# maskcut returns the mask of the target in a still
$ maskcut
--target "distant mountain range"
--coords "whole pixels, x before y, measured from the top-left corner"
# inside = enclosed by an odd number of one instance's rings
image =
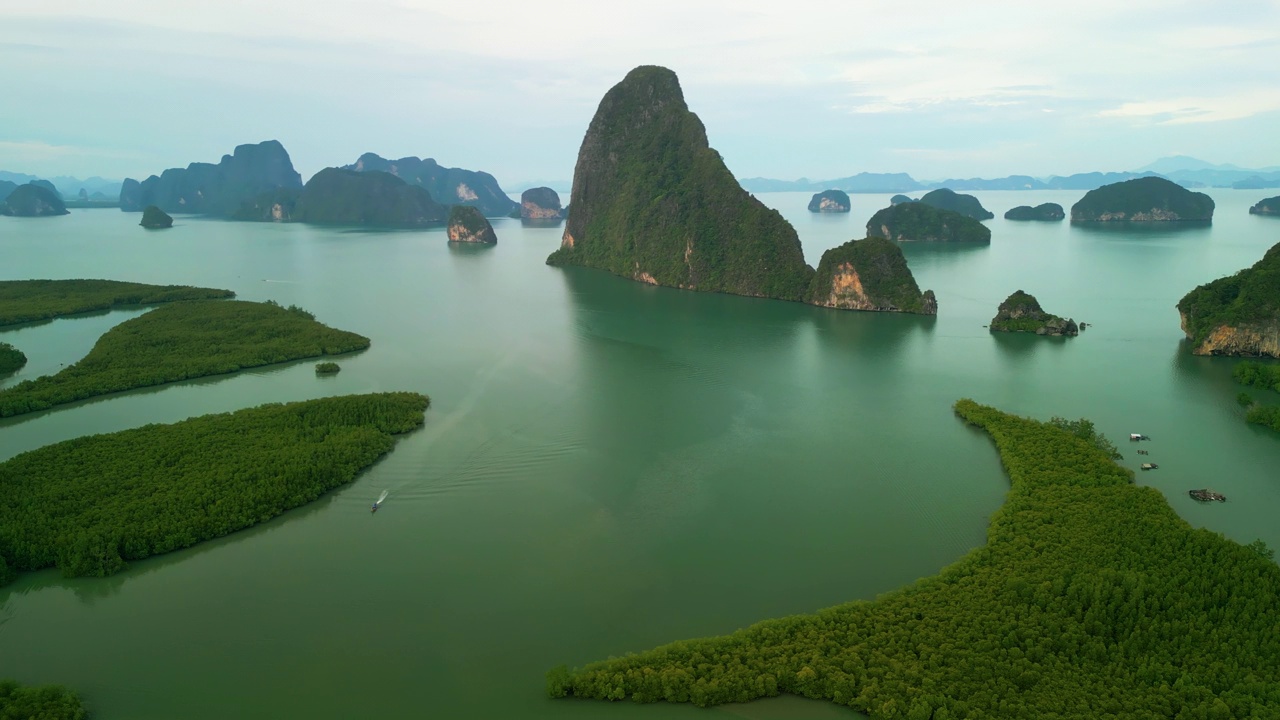
[[[59,176],[48,178],[41,178],[37,176],[19,173],[0,171],[0,181],[7,181],[19,185],[27,184],[35,180],[44,179],[52,183],[58,193],[65,199],[78,199],[81,189],[85,190],[87,197],[96,195],[103,199],[115,200],[119,197],[122,181],[107,179],[95,176],[85,179],[66,176]]]
[[[1142,168],[1127,172],[1095,172],[1038,178],[1027,175],[1014,175],[993,179],[973,178],[936,181],[918,181],[905,173],[860,173],[848,177],[818,181],[802,178],[792,181],[756,177],[739,180],[743,188],[752,192],[808,191],[813,192],[836,189],[851,193],[901,193],[946,188],[959,191],[994,190],[1042,190],[1047,189],[1090,190],[1109,184],[1146,176],[1162,176],[1187,188],[1222,187],[1242,189],[1280,188],[1280,166],[1250,169],[1228,164],[1216,165],[1186,156],[1173,156],[1160,159]]]

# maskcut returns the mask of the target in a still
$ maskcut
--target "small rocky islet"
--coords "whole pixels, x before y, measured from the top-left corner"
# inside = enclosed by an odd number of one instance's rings
[[[1062,206],[1056,203],[1048,202],[1033,207],[1025,205],[1012,208],[1003,215],[1006,220],[1023,221],[1060,221],[1065,219],[1065,212]]]
[[[882,209],[875,213],[867,224],[867,237],[881,237],[900,242],[947,242],[990,243],[991,230],[977,220],[953,211],[940,209],[920,201],[902,203]]]
[[[554,189],[547,187],[536,187],[525,190],[522,194],[519,208],[512,212],[512,216],[523,220],[534,221],[545,221],[562,219],[566,214],[558,194]]]
[[[838,189],[830,189],[814,194],[808,206],[809,213],[850,213],[851,203],[848,194]]]
[[[980,221],[994,218],[994,214],[984,208],[975,196],[955,192],[947,188],[941,188],[930,191],[921,197],[918,202],[942,210],[950,211]]]
[[[456,205],[451,208],[448,220],[447,235],[449,243],[468,243],[492,245],[497,243],[497,237],[491,224],[476,207],[463,205]]]
[[[143,211],[142,217],[139,225],[146,229],[167,229],[173,227],[173,218],[155,205],[149,205]]]
[[[1077,324],[1073,319],[1066,319],[1045,312],[1035,297],[1018,289],[999,305],[996,316],[992,320],[988,328],[993,332],[1028,332],[1044,336],[1077,336],[1082,326]]]

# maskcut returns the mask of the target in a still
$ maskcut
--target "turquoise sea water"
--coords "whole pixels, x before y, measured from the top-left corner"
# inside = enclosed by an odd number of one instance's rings
[[[124,394],[0,422],[0,458],[68,438],[259,404],[347,393],[407,389],[432,395],[426,426],[350,486],[253,530],[135,565],[113,578],[64,580],[54,571],[29,574],[0,591],[0,677],[67,684],[81,691],[99,718],[597,717],[853,717],[833,706],[788,698],[721,710],[546,700],[542,674],[556,663],[575,665],[687,637],[728,632],[760,619],[874,596],[936,571],[978,544],[1008,485],[989,439],[953,418],[950,403],[965,396],[1020,414],[1092,418],[1138,464],[1126,434],[1142,431],[1158,471],[1138,474],[1192,524],[1280,548],[1279,435],[1244,424],[1227,360],[1189,355],[1173,304],[1192,287],[1255,263],[1280,237],[1280,220],[1247,215],[1259,192],[1213,190],[1219,207],[1212,227],[1147,230],[993,221],[990,246],[906,245],[904,251],[919,283],[939,296],[938,318],[833,311],[789,303],[654,288],[593,271],[547,268],[561,230],[494,221],[500,243],[494,248],[451,248],[442,232],[372,232],[178,218],[172,231],[143,232],[135,214],[86,209],[55,219],[0,219],[0,279],[97,277],[231,288],[242,298],[302,305],[325,323],[371,337],[371,350],[341,360],[342,374],[320,379],[306,362]],[[84,355],[102,331],[143,311],[139,308],[0,331],[31,358],[29,366],[0,386],[54,371]],[[864,234],[864,223],[889,197],[856,195],[849,216],[810,215],[807,193],[762,194],[797,227],[811,265],[829,248]],[[1074,340],[991,334],[983,327],[1016,288],[1035,294],[1046,310],[1092,324]],[[1014,205],[1055,201],[1069,208],[1081,192],[975,192],[998,217]],[[1197,505],[1185,490],[1206,485],[1228,495],[1227,504]],[[385,488],[391,494],[376,517],[367,508]]]

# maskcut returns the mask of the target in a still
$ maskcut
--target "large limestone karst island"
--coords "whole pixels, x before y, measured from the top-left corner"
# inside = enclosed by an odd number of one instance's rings
[[[312,177],[301,191],[283,190],[270,191],[243,203],[233,216],[237,220],[304,223],[411,229],[438,226],[448,217],[446,208],[433,200],[427,190],[390,174],[376,171],[362,172],[336,168],[325,168]]]
[[[0,204],[0,215],[19,217],[46,217],[64,215],[68,214],[65,204],[56,192],[50,190],[44,186],[34,183],[29,183],[15,188]]]
[[[881,210],[874,214],[867,224],[867,237],[881,237],[896,241],[990,243],[991,230],[977,220],[953,211],[937,208],[920,201],[901,203]]]
[[[519,206],[506,195],[492,175],[486,172],[444,167],[431,158],[421,159],[413,155],[393,160],[385,159],[374,153],[364,153],[355,162],[342,168],[358,172],[384,172],[398,177],[411,185],[419,186],[427,190],[434,201],[446,207],[459,204],[477,207],[488,217],[505,217]]]
[[[939,209],[952,211],[979,221],[994,218],[994,214],[983,207],[978,199],[971,195],[957,193],[947,188],[939,188],[927,193],[920,198],[919,202]]]
[[[151,204],[168,213],[187,213],[226,216],[232,214],[247,200],[276,189],[298,190],[302,188],[301,176],[294,170],[288,153],[278,141],[270,140],[259,143],[236,146],[232,155],[224,155],[218,164],[192,163],[186,168],[169,168],[159,176],[152,175],[142,182],[127,178],[123,182],[120,197],[121,211],[141,211]]]
[[[569,214],[561,247],[546,260],[549,265],[574,265],[601,269],[642,282],[680,288],[800,301],[806,297],[814,271],[805,262],[797,234],[781,215],[741,189],[718,153],[709,146],[703,123],[686,105],[676,73],[663,67],[643,66],[633,70],[604,96],[582,142],[576,165]]]
[[[1031,332],[1038,335],[1057,336],[1078,336],[1080,327],[1071,319],[1067,319],[1045,312],[1035,297],[1018,289],[1001,304],[988,328],[993,332]]]
[[[1072,223],[1094,222],[1207,222],[1212,220],[1215,204],[1212,198],[1205,194],[1188,190],[1166,179],[1158,177],[1143,177],[1103,186],[1090,191],[1070,209]]]
[[[929,315],[937,315],[937,303],[932,290],[922,292],[910,271],[901,249],[891,241],[878,237],[870,237],[863,240],[854,240],[824,252],[806,299],[809,303],[826,307],[856,310],[902,312]]]
[[[851,204],[848,194],[838,189],[830,189],[814,194],[808,206],[808,211],[816,213],[850,213]]]
[[[1182,328],[1192,343],[1192,352],[1199,355],[1222,355],[1280,357],[1280,243],[1268,250],[1263,259],[1250,268],[1198,287],[1183,297],[1177,306],[1181,316]]]

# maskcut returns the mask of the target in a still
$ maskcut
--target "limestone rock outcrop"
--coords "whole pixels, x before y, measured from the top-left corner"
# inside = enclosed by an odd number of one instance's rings
[[[1067,319],[1047,313],[1042,309],[1035,297],[1018,289],[1001,303],[995,316],[989,325],[989,329],[994,332],[1032,332],[1038,335],[1057,336],[1077,336],[1080,328],[1073,319]]]
[[[937,302],[932,290],[921,292],[900,248],[889,240],[878,237],[871,237],[861,240],[854,240],[824,252],[806,298],[810,304],[834,308],[855,310],[901,312],[928,315],[937,315]]]
[[[851,203],[848,194],[843,191],[834,189],[829,189],[818,193],[814,194],[808,206],[808,211],[816,213],[850,213]]]
[[[1226,355],[1280,358],[1280,243],[1268,250],[1263,259],[1249,268],[1198,287],[1182,298],[1177,305],[1181,318],[1182,329],[1192,344],[1192,353],[1202,355]]]
[[[498,240],[491,224],[477,207],[463,205],[455,205],[450,210],[447,232],[449,242],[495,244]]]

